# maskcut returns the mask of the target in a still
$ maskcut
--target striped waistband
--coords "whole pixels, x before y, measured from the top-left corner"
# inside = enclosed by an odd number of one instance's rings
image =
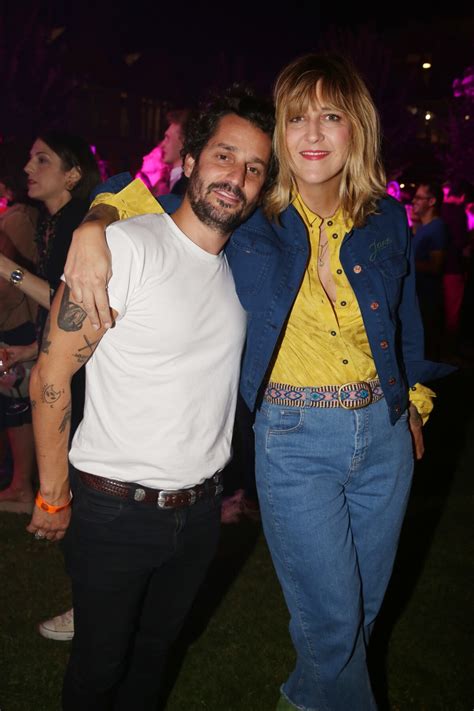
[[[264,400],[269,403],[288,407],[313,407],[330,408],[341,407],[347,409],[357,409],[365,407],[379,400],[384,396],[379,379],[367,381],[360,381],[348,383],[338,386],[298,387],[269,381],[264,394]]]

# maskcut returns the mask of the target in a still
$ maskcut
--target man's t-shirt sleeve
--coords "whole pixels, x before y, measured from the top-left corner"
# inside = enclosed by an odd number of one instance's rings
[[[108,285],[109,305],[118,312],[117,320],[121,319],[125,314],[129,303],[136,289],[139,285],[145,259],[145,254],[142,241],[133,239],[120,223],[115,223],[106,229],[106,238],[112,257],[112,268],[113,274]]]

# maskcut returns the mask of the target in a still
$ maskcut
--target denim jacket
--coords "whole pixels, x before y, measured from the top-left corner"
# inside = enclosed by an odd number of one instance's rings
[[[345,235],[340,252],[341,263],[357,299],[392,423],[396,422],[408,405],[408,388],[418,382],[427,382],[449,374],[455,368],[424,359],[424,344],[423,329],[416,295],[414,262],[411,246],[411,237],[403,206],[388,196],[380,201],[377,214],[370,215],[363,227],[353,229]],[[290,205],[280,217],[280,223],[270,223],[259,209],[233,233],[225,249],[233,274],[239,298],[248,315],[247,340],[243,357],[240,386],[241,393],[248,407],[253,410],[264,385],[267,372],[284,326],[302,282],[309,257],[309,245],[305,226],[294,207]],[[101,186],[99,192],[117,192],[130,181],[120,174]],[[158,198],[166,212],[172,212],[180,205],[180,197],[169,195]]]

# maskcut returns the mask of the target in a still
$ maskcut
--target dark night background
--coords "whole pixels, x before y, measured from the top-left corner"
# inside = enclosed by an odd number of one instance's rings
[[[167,0],[123,2],[0,0],[0,143],[21,140],[27,152],[38,131],[58,127],[82,134],[95,147],[111,173],[138,169],[142,156],[162,139],[168,109],[191,106],[210,88],[221,90],[234,81],[244,81],[269,95],[277,72],[292,58],[311,50],[340,50],[351,56],[368,83],[382,117],[384,158],[389,178],[406,182],[409,193],[423,176],[466,178],[474,184],[474,4],[451,1],[436,9],[426,2],[342,5],[342,0],[315,2],[288,1],[285,5],[245,0],[215,4],[199,0],[189,3]],[[472,708],[472,540],[473,407],[468,397],[474,386],[472,363],[436,386],[437,404],[426,430],[426,454],[417,469],[393,579],[372,641],[371,664],[381,709],[396,711],[465,711]],[[171,665],[169,710],[274,708],[279,684],[293,662],[284,604],[259,527],[250,522],[224,528],[220,551],[189,620]],[[0,518],[0,630],[0,706],[15,711],[56,709],[70,645],[44,640],[34,631],[37,623],[70,607],[70,592],[58,546],[38,543],[25,533],[25,517],[4,514]],[[463,90],[454,95],[453,80],[464,80]],[[472,339],[471,311],[464,327]],[[422,62],[431,62],[431,69],[422,70]]]
[[[474,109],[472,97],[453,97],[452,80],[468,75],[474,63],[474,14],[469,3],[453,3],[434,10],[429,3],[402,3],[378,6],[366,3],[344,7],[337,2],[290,2],[281,10],[273,3],[240,2],[228,3],[156,3],[32,2],[3,2],[0,6],[0,80],[3,88],[0,135],[31,140],[42,126],[61,126],[83,134],[109,163],[112,171],[136,166],[142,155],[161,139],[167,109],[193,105],[209,88],[221,89],[234,81],[246,81],[268,95],[278,70],[292,58],[307,51],[329,49],[349,53],[366,78],[382,117],[385,159],[389,176],[416,180],[421,173],[433,172],[444,178],[453,173],[474,180]],[[433,68],[423,71],[421,64],[430,61]]]

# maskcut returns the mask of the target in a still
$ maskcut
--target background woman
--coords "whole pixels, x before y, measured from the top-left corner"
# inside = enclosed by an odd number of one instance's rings
[[[44,204],[36,230],[37,262],[36,274],[26,268],[12,254],[0,253],[0,275],[3,285],[8,284],[15,290],[17,299],[25,295],[39,304],[36,327],[36,337],[32,328],[27,339],[23,338],[20,344],[11,346],[8,350],[9,363],[30,361],[36,357],[39,342],[41,342],[52,296],[59,284],[73,231],[81,221],[88,209],[90,192],[99,181],[99,172],[93,155],[87,143],[81,138],[60,132],[49,132],[41,135],[33,144],[28,162],[25,167],[29,197]],[[84,384],[77,378],[73,386],[72,429],[78,424],[82,416]],[[1,493],[0,510],[10,510],[19,497],[19,491],[25,488],[14,476],[10,489]],[[28,500],[32,505],[33,492],[29,481],[26,494],[21,493],[21,504]],[[42,347],[48,347],[46,338]]]

